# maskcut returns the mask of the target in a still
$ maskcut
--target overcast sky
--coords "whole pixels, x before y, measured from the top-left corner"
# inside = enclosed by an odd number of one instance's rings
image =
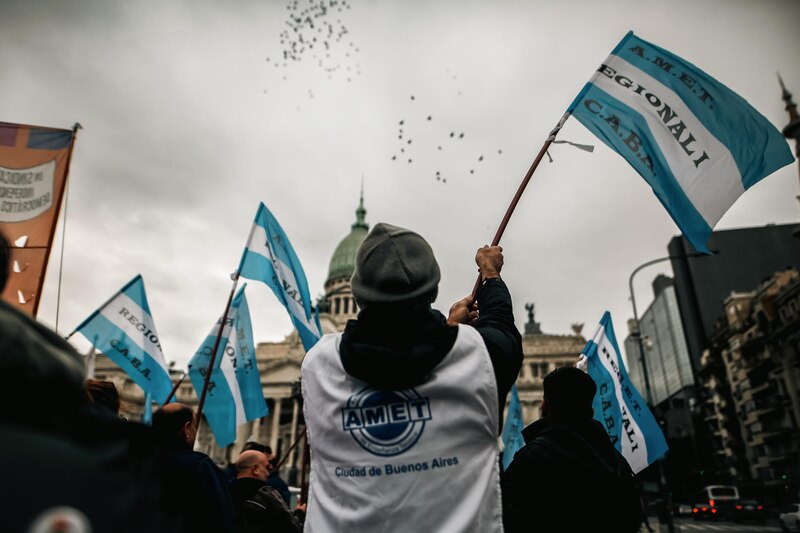
[[[425,1],[351,0],[301,24],[289,20],[313,5],[304,1],[123,1],[3,0],[0,19],[1,120],[65,128],[81,123],[70,174],[58,331],[65,335],[136,274],[141,272],[166,358],[185,364],[221,313],[259,201],[263,201],[282,224],[304,266],[313,296],[321,295],[331,255],[354,221],[362,179],[369,224],[384,221],[414,229],[431,242],[444,275],[435,307],[445,312],[451,303],[469,293],[475,280],[474,251],[491,240],[513,195],[547,135],[588,78],[628,30],[691,61],[744,97],[779,129],[788,122],[775,72],[780,71],[788,88],[800,97],[800,1]],[[627,279],[642,262],[666,255],[666,244],[679,231],[644,181],[628,164],[572,119],[558,138],[597,146],[592,154],[564,145],[555,146],[535,174],[502,240],[506,261],[503,273],[513,294],[518,327],[523,328],[526,302],[536,302],[537,319],[547,333],[569,334],[571,322],[585,322],[583,334],[590,337],[604,310],[610,310],[620,339],[631,314]],[[750,189],[719,222],[718,229],[800,222],[798,168],[795,162]],[[263,283],[247,283],[256,342],[282,339],[292,328],[288,316]],[[40,307],[40,320],[55,326],[61,237],[59,228]],[[667,263],[638,273],[635,289],[640,311],[652,301],[651,280],[660,272],[671,274]],[[83,351],[89,345],[77,335],[74,344]]]

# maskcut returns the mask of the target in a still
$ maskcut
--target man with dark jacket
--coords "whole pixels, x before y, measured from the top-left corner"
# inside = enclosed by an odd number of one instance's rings
[[[592,400],[596,392],[596,385],[591,377],[582,370],[572,367],[561,367],[546,375],[543,382],[544,395],[541,407],[542,418],[525,428],[522,432],[526,445],[516,453],[514,459],[502,476],[504,526],[507,533],[534,531],[543,533],[561,531],[610,531],[622,533],[638,531],[641,516],[639,494],[635,486],[633,474],[627,462],[611,443],[603,426],[593,418]]]
[[[163,477],[163,491],[166,511],[178,522],[181,531],[189,532],[202,531],[213,531],[223,533],[232,533],[236,531],[235,514],[227,483],[222,472],[207,455],[193,450],[197,426],[193,410],[187,406],[179,403],[170,403],[153,413],[152,428],[158,433],[161,472]]]
[[[499,274],[504,262],[500,246],[479,248],[475,258],[482,278],[475,303],[469,296],[453,305],[448,319],[430,307],[437,294],[440,271],[430,246],[421,236],[409,230],[383,223],[376,225],[359,248],[351,286],[360,311],[356,320],[349,321],[343,333],[324,336],[305,357],[302,369],[304,408],[312,463],[306,531],[498,531],[502,530],[497,443],[505,398],[518,373],[522,361],[521,338],[514,324],[510,294]]]
[[[277,490],[267,485],[266,480],[270,470],[270,463],[264,453],[253,450],[242,452],[235,464],[237,477],[231,484],[231,493],[237,516],[240,533],[298,533],[302,531],[303,507],[299,508],[292,513]]]
[[[86,370],[79,353],[58,334],[38,322],[31,316],[0,299],[0,503],[0,530],[9,532],[62,530],[125,533],[157,533],[170,531],[162,513],[159,492],[160,481],[150,429],[140,424],[127,423],[90,402],[84,382]],[[0,292],[4,289],[9,273],[10,248],[4,236],[0,233]]]

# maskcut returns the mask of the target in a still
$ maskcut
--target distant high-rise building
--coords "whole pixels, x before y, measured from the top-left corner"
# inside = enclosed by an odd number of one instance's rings
[[[653,404],[658,405],[682,389],[694,384],[691,365],[672,279],[663,275],[658,275],[653,282],[654,300],[641,317],[639,321]],[[646,390],[638,343],[635,335],[629,335],[625,342],[629,374],[636,387],[644,395]]]
[[[666,466],[673,492],[686,496],[695,489],[695,479],[699,464],[693,415],[695,400],[695,383],[672,278],[659,274],[652,283],[654,300],[641,316],[638,324],[641,335],[641,345],[650,386],[653,412],[662,425],[670,450]],[[640,359],[640,347],[635,320],[629,322],[630,333],[625,340],[629,376],[642,395],[646,397],[645,370]]]
[[[800,276],[795,269],[779,272],[750,291],[732,293],[724,302],[724,311],[716,323],[716,332],[702,358],[698,378],[703,386],[700,409],[703,418],[709,425],[713,452],[709,469],[719,479],[727,476],[743,486],[758,488],[774,502],[786,504],[792,498],[800,481],[800,383]]]
[[[745,292],[750,291],[778,271],[800,267],[800,241],[793,238],[794,224],[776,225],[771,224],[761,227],[714,231],[709,241],[709,248],[718,252],[713,256],[686,257],[694,251],[684,236],[675,236],[669,243],[668,247],[674,278],[675,292],[688,348],[695,374],[700,365],[700,359],[714,333],[714,323],[720,316],[724,300],[733,292]]]

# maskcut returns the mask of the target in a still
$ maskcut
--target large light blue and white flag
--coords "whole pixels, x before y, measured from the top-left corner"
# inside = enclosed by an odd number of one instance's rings
[[[244,251],[238,271],[242,277],[261,281],[271,287],[278,300],[285,306],[307,352],[315,344],[322,334],[317,312],[313,311],[306,278],[301,264],[294,251],[288,238],[278,222],[264,204],[260,203],[247,245]]]
[[[204,414],[219,446],[224,447],[236,440],[236,428],[249,420],[266,416],[267,411],[256,363],[249,312],[244,294],[245,284],[238,292],[232,302],[222,329],[222,334],[210,379],[204,409]],[[189,377],[199,397],[202,393],[205,379],[220,326],[223,322],[222,317],[213,327],[198,350],[189,362]]]
[[[521,432],[523,428],[523,415],[516,384],[511,387],[511,399],[509,403],[502,435],[503,448],[502,459],[503,470],[507,469],[513,459],[515,453],[521,449],[525,443]]]
[[[597,384],[597,392],[593,401],[594,416],[606,429],[615,447],[626,459],[636,474],[667,453],[668,447],[662,431],[647,405],[630,380],[624,365],[614,332],[610,314],[607,310],[601,320],[595,336],[587,342],[577,366],[584,367]]]
[[[145,293],[145,287],[141,275],[137,275],[106,303],[92,314],[75,329],[128,374],[134,382],[160,404],[165,402],[173,387]]]
[[[717,222],[743,192],[768,175],[793,161],[787,141],[771,123],[737,94],[692,64],[669,52],[637,37],[630,31],[600,67],[567,110],[600,139],[626,159],[647,182],[683,233],[697,251],[708,252],[706,242]]]

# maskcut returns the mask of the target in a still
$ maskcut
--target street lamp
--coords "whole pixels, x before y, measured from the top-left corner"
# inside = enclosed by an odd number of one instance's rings
[[[652,260],[639,265],[632,273],[629,278],[629,289],[636,329],[636,335],[639,354],[639,360],[641,365],[644,378],[647,403],[652,409],[653,403],[649,375],[645,358],[642,337],[633,288],[633,280],[635,275],[641,270],[651,265],[670,260],[675,259],[703,256],[707,254],[695,252],[690,254],[671,255]]]
[[[635,275],[641,270],[654,264],[674,259],[693,257],[699,257],[706,254],[696,252],[689,254],[670,255],[646,262],[638,266],[631,274],[629,278],[629,285],[630,297],[632,305],[636,330],[635,332],[639,354],[639,359],[641,366],[645,384],[645,389],[648,405],[652,411],[654,407],[643,341],[633,288],[633,280]],[[671,504],[668,492],[666,488],[666,478],[663,460],[659,460],[659,481],[662,505],[662,516],[665,518],[667,527],[669,533],[674,533],[674,524],[672,518],[670,507]]]

